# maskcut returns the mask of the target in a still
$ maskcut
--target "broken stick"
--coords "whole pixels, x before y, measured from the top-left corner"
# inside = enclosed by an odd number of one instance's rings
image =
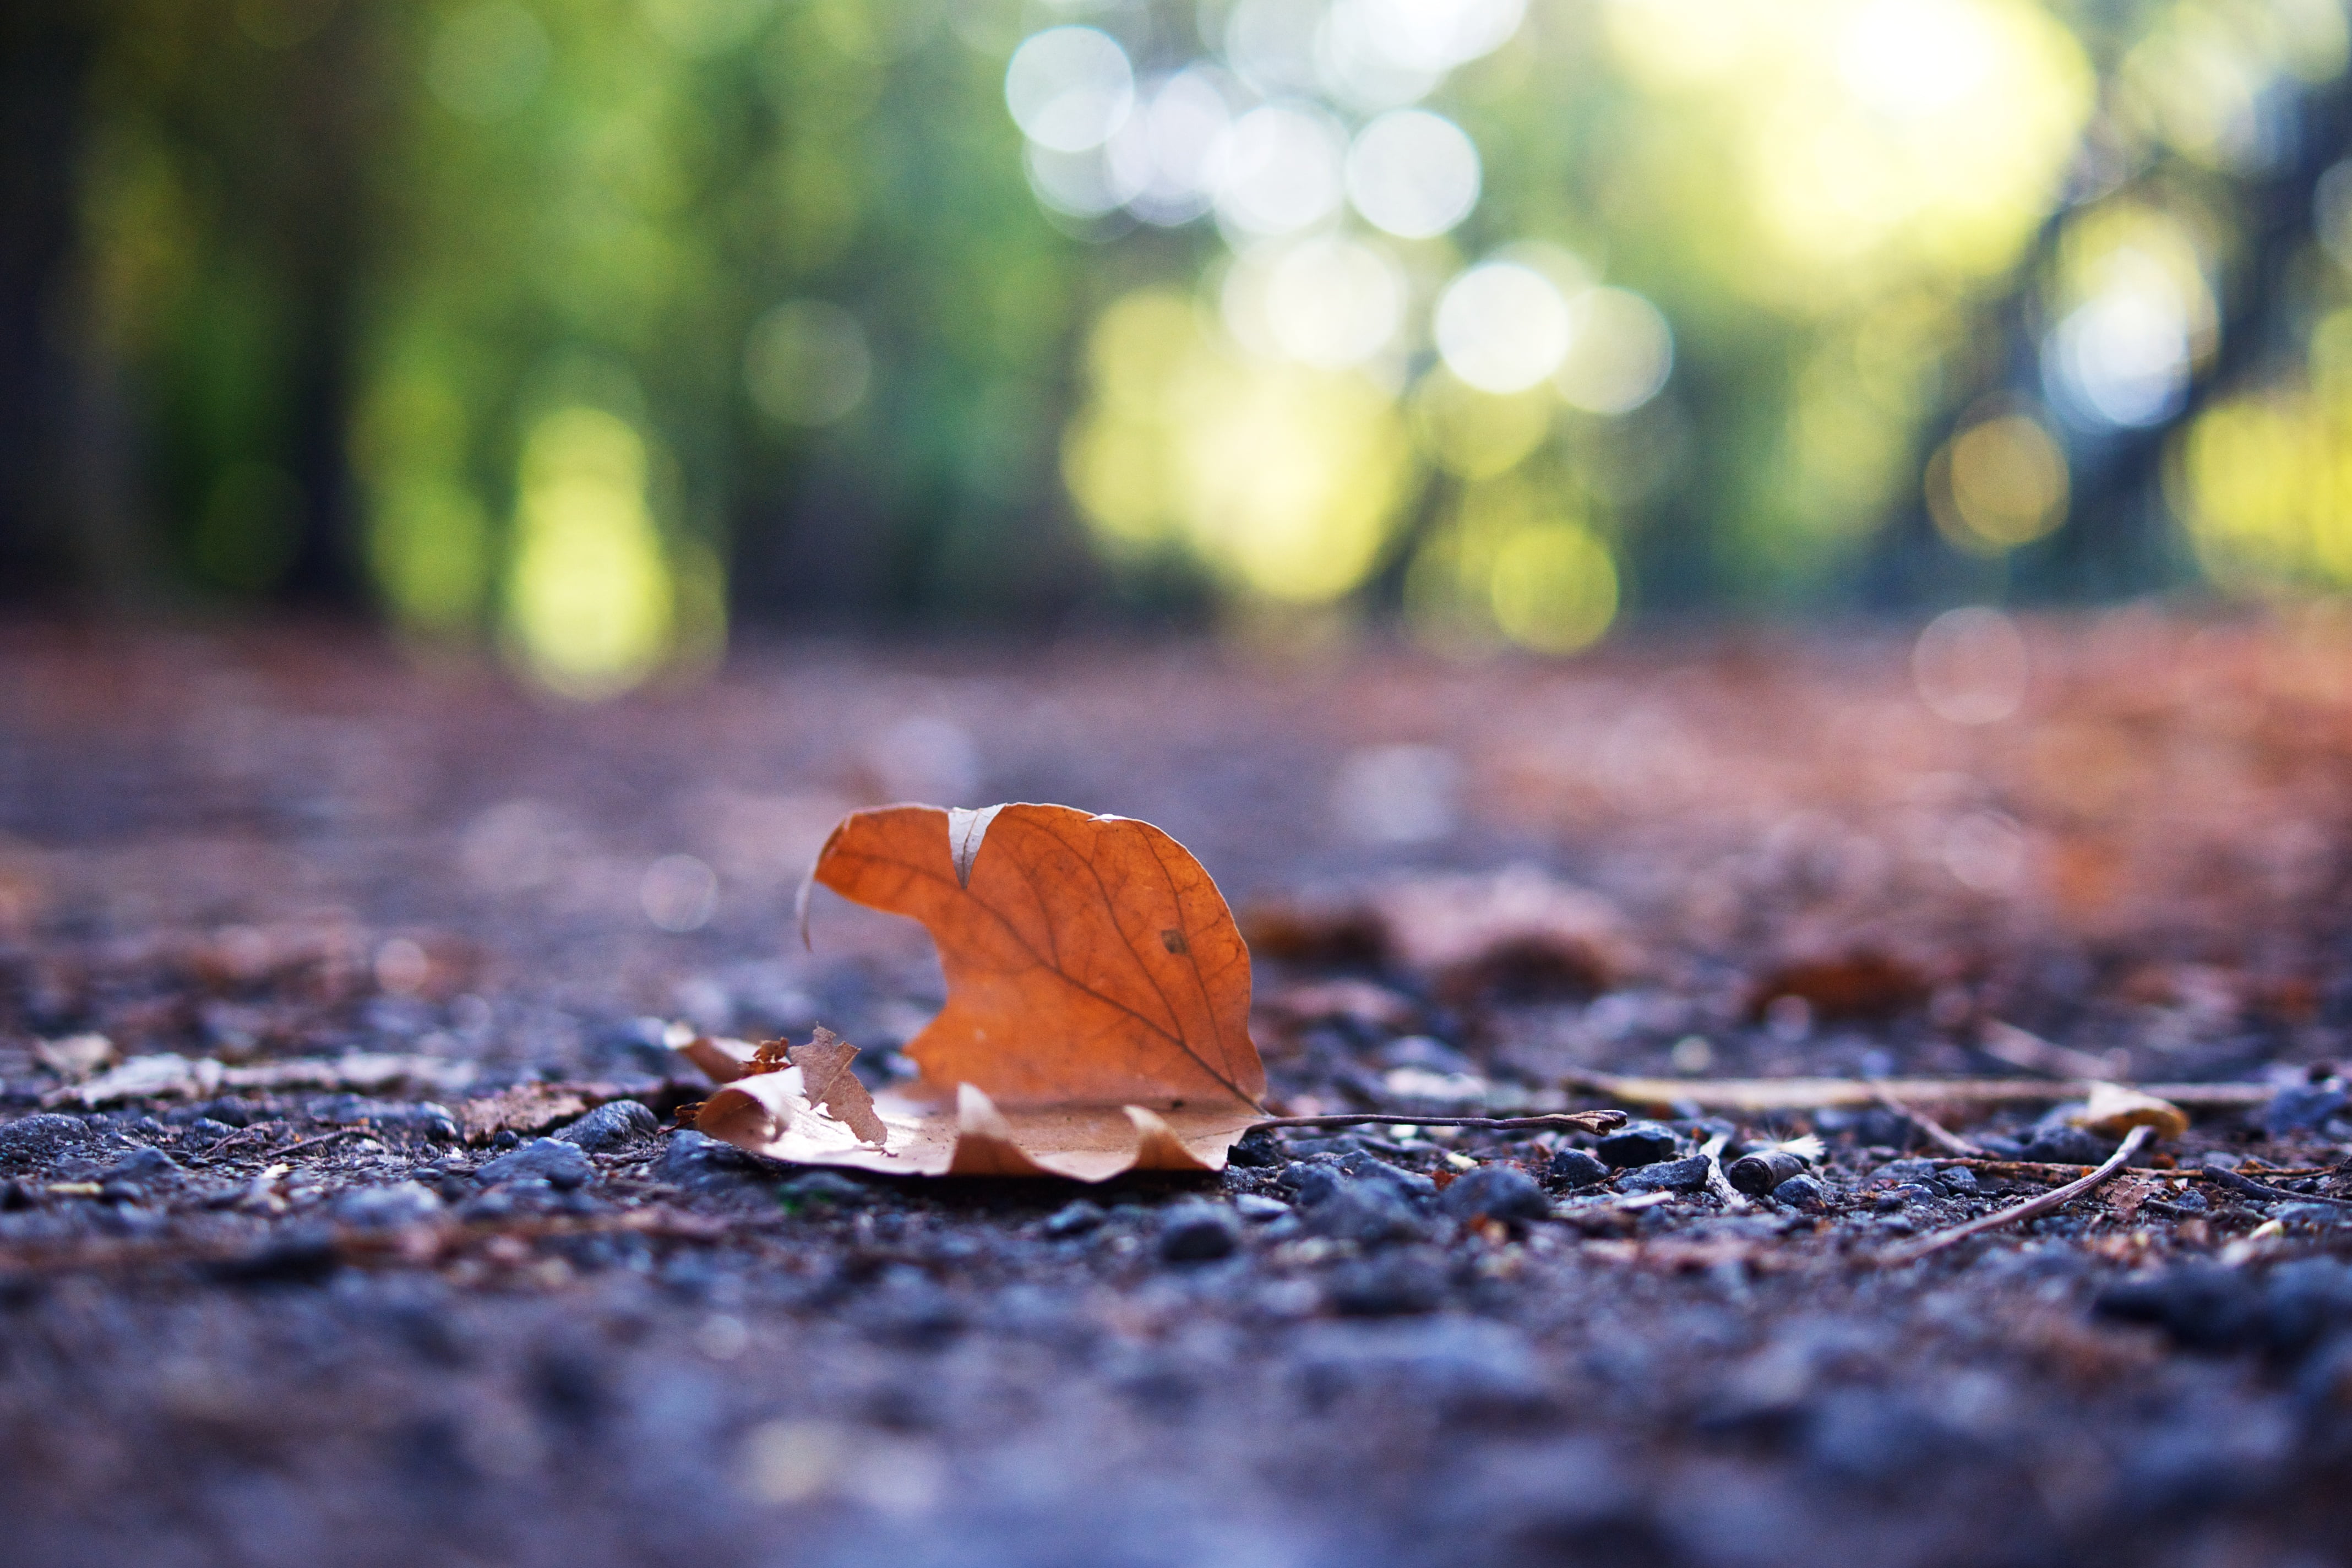
[[[2306,1194],[2254,1181],[2235,1171],[2221,1167],[2206,1167],[2194,1173],[2206,1180],[2242,1194],[2272,1202],[2316,1203],[2352,1207],[2352,1199],[2319,1194]]]
[[[2088,1097],[2095,1080],[2000,1079],[1899,1079],[1871,1080],[1823,1078],[1718,1079],[1655,1079],[1576,1072],[1560,1077],[1562,1087],[1623,1103],[1647,1107],[1687,1105],[1702,1110],[1754,1112],[1867,1108],[1881,1103],[1881,1095],[1893,1095],[1907,1105],[1968,1107],[2044,1103]],[[2140,1091],[2194,1110],[2243,1108],[2266,1104],[2275,1091],[2273,1085],[2256,1083],[2137,1084]]]
[[[1263,1119],[1253,1122],[1249,1130],[1277,1128],[1339,1128],[1356,1125],[1441,1126],[1489,1130],[1551,1130],[1600,1133],[1618,1127],[1629,1120],[1622,1111],[1604,1110],[1557,1112],[1509,1118],[1432,1116],[1366,1113],[1350,1113]]]
[[[1927,1114],[1906,1104],[1882,1090],[1877,1098],[1885,1108],[1909,1121],[1934,1143],[1953,1154],[1968,1157],[1986,1157],[1989,1152],[1980,1146],[1953,1133]]]
[[[1878,1261],[1890,1267],[1909,1264],[1979,1234],[2024,1221],[2055,1210],[2075,1197],[2094,1190],[2122,1169],[2154,1135],[2150,1127],[2134,1127],[2108,1160],[2082,1178],[2002,1210],[1947,1229],[1882,1255]]]

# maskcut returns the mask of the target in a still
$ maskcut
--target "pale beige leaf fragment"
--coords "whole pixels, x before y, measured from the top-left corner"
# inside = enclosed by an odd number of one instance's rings
[[[2093,1083],[2084,1110],[2072,1118],[2075,1124],[2102,1136],[2121,1137],[2135,1127],[2148,1126],[2159,1139],[2174,1139],[2186,1132],[2190,1122],[2184,1110],[2166,1100],[2138,1089],[2109,1082]]]

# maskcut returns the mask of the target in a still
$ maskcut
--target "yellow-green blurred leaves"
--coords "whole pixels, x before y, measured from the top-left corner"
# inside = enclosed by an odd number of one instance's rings
[[[1691,155],[1737,159],[1750,224],[1788,266],[1757,267],[1738,245],[1719,244],[1717,255],[1731,285],[1761,300],[1832,309],[1855,280],[1883,284],[1917,274],[1982,278],[2012,262],[2048,207],[2093,103],[2095,79],[2079,44],[2048,11],[2021,0],[1611,0],[1606,25],[1617,56],[1631,74],[1707,119],[1715,134],[1679,142]],[[1701,170],[1664,192],[1710,185]]]
[[[518,490],[515,557],[509,599],[509,627],[519,653],[540,679],[564,695],[596,698],[635,685],[654,669],[667,648],[675,607],[670,574],[648,497],[649,458],[644,437],[625,421],[602,409],[572,405],[548,413],[532,426],[524,444]]]
[[[1566,508],[1559,494],[1516,479],[1474,485],[1412,559],[1405,580],[1406,613],[1415,636],[1442,648],[1468,653],[1503,639],[1545,654],[1573,653],[1599,640],[1617,615],[1621,589],[1616,565],[1608,546]]]
[[[2284,388],[2224,400],[2197,416],[2171,449],[2166,475],[2168,499],[2186,521],[2201,564],[2223,585],[2242,591],[2271,591],[2294,584],[2336,587],[2352,586],[2352,406]]]
[[[1941,534],[1955,546],[1973,553],[1993,554],[2043,537],[2064,520],[2070,491],[2069,471],[2064,455],[2048,429],[2038,420],[2023,413],[1997,413],[1965,426],[1930,458],[1924,484],[1930,514]]]
[[[2119,121],[2135,136],[2165,143],[2197,163],[2223,171],[2261,167],[2274,153],[2264,123],[2264,100],[2284,78],[2308,83],[2325,82],[2344,71],[2347,54],[2347,18],[2337,0],[2183,0],[2162,14],[2160,21],[2127,52],[2117,73],[2116,110]]]
[[[1257,358],[1210,335],[1191,301],[1173,292],[1147,290],[1119,300],[1098,321],[1090,342],[1091,396],[1066,435],[1062,468],[1074,499],[1108,544],[1131,552],[1179,547],[1235,589],[1293,603],[1326,603],[1358,588],[1377,563],[1413,479],[1410,447],[1391,396],[1359,375]]]

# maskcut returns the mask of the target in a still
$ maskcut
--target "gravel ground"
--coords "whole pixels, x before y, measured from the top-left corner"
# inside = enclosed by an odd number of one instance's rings
[[[2352,1113],[2346,1110],[2352,641],[2329,620],[2201,626],[2132,612],[2027,627],[2030,664],[1917,661],[1907,638],[1643,644],[1569,666],[1103,645],[1044,653],[793,645],[747,651],[709,681],[587,711],[537,704],[484,669],[315,630],[215,637],[47,626],[0,637],[0,1510],[26,1563],[1216,1565],[2325,1563],[2351,1562]],[[1257,953],[1255,1033],[1286,1109],[1437,1116],[1596,1106],[1595,1074],[1675,1078],[1614,1138],[1416,1127],[1252,1135],[1220,1178],[904,1183],[766,1165],[675,1125],[708,1088],[665,1047],[678,1026],[753,1039],[834,1027],[879,1085],[940,995],[921,932],[821,895],[807,952],[790,929],[800,873],[842,811],[901,799],[1056,801],[1159,822],[1225,886]],[[1688,1100],[1724,1078],[2069,1077],[2093,1070],[2139,1081],[2262,1085],[2063,1212],[1903,1264],[1904,1244],[2042,1191],[2116,1146],[2068,1122],[2063,1095],[1939,1118],[1989,1152],[1965,1161],[1888,1105],[1713,1117]],[[1727,1197],[1706,1166],[1811,1134],[1794,1184]]]

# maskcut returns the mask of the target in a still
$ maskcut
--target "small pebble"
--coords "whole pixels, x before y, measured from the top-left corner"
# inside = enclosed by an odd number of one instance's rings
[[[146,1147],[132,1151],[106,1170],[100,1178],[134,1182],[148,1182],[178,1174],[183,1168],[161,1149]]]
[[[2023,1145],[2022,1158],[2031,1162],[2090,1165],[2101,1163],[2114,1152],[2116,1142],[2101,1138],[2080,1128],[2061,1125],[2038,1126]]]
[[[659,1129],[659,1122],[648,1108],[634,1100],[619,1100],[599,1106],[556,1132],[554,1138],[592,1152],[612,1152],[641,1138],[654,1135]]]
[[[1555,1183],[1571,1189],[1578,1189],[1593,1185],[1607,1180],[1611,1174],[1610,1167],[1588,1151],[1566,1147],[1553,1155],[1547,1171],[1548,1177]]]
[[[1629,1192],[1660,1190],[1692,1194],[1703,1190],[1707,1184],[1708,1162],[1704,1155],[1695,1155],[1681,1160],[1649,1163],[1628,1172],[1621,1178],[1620,1186]]]
[[[492,1160],[481,1167],[477,1176],[485,1185],[537,1178],[554,1187],[566,1190],[583,1186],[595,1179],[595,1168],[586,1152],[575,1145],[551,1138],[541,1138]]]
[[[1298,1204],[1311,1207],[1336,1194],[1343,1184],[1340,1173],[1331,1165],[1299,1162],[1285,1166],[1276,1179],[1276,1184],[1290,1194]]]
[[[1826,1206],[1828,1194],[1823,1184],[1816,1176],[1801,1174],[1785,1180],[1772,1190],[1771,1196],[1778,1203],[1807,1212],[1818,1212]]]
[[[869,1188],[855,1179],[833,1171],[816,1169],[782,1183],[778,1191],[779,1199],[795,1207],[841,1207],[865,1204],[869,1195]]]
[[[1673,1159],[1679,1147],[1679,1139],[1672,1130],[1656,1122],[1636,1121],[1600,1140],[1596,1147],[1600,1160],[1616,1169],[1626,1169],[1650,1165]]]
[[[1244,1219],[1259,1222],[1275,1220],[1292,1212],[1290,1205],[1277,1199],[1260,1194],[1242,1194],[1234,1199],[1234,1208]]]
[[[1549,1217],[1551,1203],[1533,1178],[1516,1166],[1490,1163],[1459,1177],[1441,1193],[1438,1205],[1444,1213],[1458,1219],[1490,1218],[1509,1221],[1531,1221]]]
[[[1161,1225],[1159,1239],[1159,1255],[1165,1262],[1186,1263],[1213,1261],[1230,1256],[1239,1245],[1239,1227],[1232,1213],[1219,1205],[1197,1204],[1180,1205],[1169,1211]]]
[[[67,1149],[83,1147],[102,1138],[100,1131],[79,1118],[50,1113],[37,1113],[0,1126],[0,1161],[31,1161],[50,1159]]]
[[[2266,1134],[2275,1137],[2296,1131],[2318,1129],[2344,1110],[2352,1098],[2341,1082],[2299,1085],[2279,1089],[2262,1112],[2261,1122]]]
[[[1384,1317],[1433,1312],[1444,1304],[1446,1282],[1444,1269],[1436,1260],[1411,1250],[1346,1263],[1331,1270],[1327,1289],[1331,1310],[1343,1316]]]
[[[415,1181],[407,1181],[379,1187],[352,1188],[339,1194],[330,1207],[335,1219],[360,1228],[393,1228],[426,1220],[443,1210],[443,1201],[435,1192]]]
[[[688,1128],[669,1133],[652,1172],[656,1179],[690,1190],[719,1193],[740,1190],[760,1177],[761,1172],[749,1156],[730,1144]],[[575,1149],[583,1162],[587,1157]]]
[[[1061,1238],[1080,1236],[1098,1228],[1105,1221],[1105,1213],[1098,1205],[1087,1199],[1077,1199],[1059,1209],[1044,1222],[1043,1230],[1047,1237]]]
[[[1230,1165],[1261,1169],[1278,1167],[1286,1163],[1286,1157],[1281,1143],[1271,1129],[1253,1128],[1230,1147],[1227,1158]]]
[[[1313,1234],[1368,1247],[1419,1238],[1425,1233],[1424,1224],[1403,1196],[1376,1182],[1357,1182],[1347,1184],[1331,1196],[1307,1209],[1303,1216],[1305,1227]]]

